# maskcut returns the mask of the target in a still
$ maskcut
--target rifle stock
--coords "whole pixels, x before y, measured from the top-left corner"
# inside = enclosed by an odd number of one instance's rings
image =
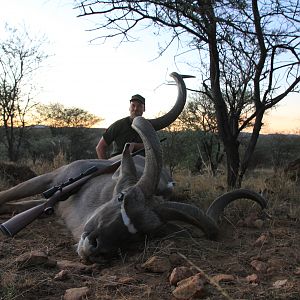
[[[2,233],[8,236],[12,237],[44,213],[48,215],[52,214],[54,206],[57,202],[65,200],[69,198],[73,194],[79,190],[81,186],[93,177],[106,173],[110,173],[116,171],[121,164],[121,160],[118,160],[107,166],[97,168],[96,171],[83,177],[69,184],[64,186],[60,189],[56,189],[53,194],[52,190],[51,192],[52,196],[44,203],[36,206],[20,213],[14,216],[5,222],[0,225],[0,229]],[[133,156],[141,153],[145,149],[141,149],[131,154]],[[54,188],[50,188],[52,189],[47,190],[48,192]],[[45,191],[43,194],[45,198]]]

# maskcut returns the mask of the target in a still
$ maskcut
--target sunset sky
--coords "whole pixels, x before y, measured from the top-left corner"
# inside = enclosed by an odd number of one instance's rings
[[[29,32],[38,35],[45,35],[50,43],[44,46],[50,57],[39,72],[36,80],[39,87],[36,92],[36,100],[44,103],[59,102],[68,107],[73,106],[80,107],[104,119],[99,127],[106,127],[114,121],[128,114],[129,100],[132,94],[141,93],[146,99],[146,112],[144,116],[150,118],[154,117],[161,112],[169,109],[176,99],[176,88],[165,83],[172,78],[167,75],[174,71],[179,73],[197,75],[186,63],[185,58],[180,57],[174,62],[175,48],[171,49],[163,57],[157,58],[158,53],[157,38],[152,35],[141,32],[141,37],[139,41],[134,43],[124,43],[120,45],[115,41],[108,41],[91,45],[89,41],[97,36],[95,32],[86,31],[94,26],[91,20],[77,17],[78,11],[73,9],[73,0],[0,0],[0,34],[6,21],[10,26],[19,27],[24,24]],[[293,93],[279,104],[277,108],[272,110],[264,120],[266,125],[263,132],[300,132],[300,102],[299,95]],[[201,83],[196,79],[187,79],[186,86],[192,88],[198,89]]]

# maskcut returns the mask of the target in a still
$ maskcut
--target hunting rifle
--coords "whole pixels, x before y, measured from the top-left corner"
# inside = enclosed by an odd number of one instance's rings
[[[57,186],[50,188],[41,194],[48,200],[46,202],[29,209],[18,214],[14,216],[10,219],[0,225],[0,230],[6,235],[12,237],[25,227],[36,219],[43,214],[50,215],[54,212],[54,206],[57,202],[66,200],[73,194],[77,192],[87,181],[94,177],[102,174],[109,173],[116,171],[121,164],[121,160],[118,160],[105,167],[98,167],[94,166],[88,169],[75,178],[71,178],[67,181]],[[136,151],[131,154],[132,157],[142,153],[144,150],[144,148]],[[166,139],[165,137],[161,142]]]

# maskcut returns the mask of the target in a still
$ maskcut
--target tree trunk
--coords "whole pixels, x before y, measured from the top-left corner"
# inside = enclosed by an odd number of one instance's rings
[[[236,185],[239,169],[239,153],[238,151],[239,145],[236,139],[230,129],[229,123],[229,119],[226,104],[223,97],[220,85],[220,68],[219,66],[220,62],[218,50],[217,46],[216,29],[216,21],[212,5],[210,5],[209,13],[208,14],[209,18],[209,22],[207,30],[208,39],[210,55],[210,75],[212,98],[214,102],[215,107],[218,126],[218,132],[221,139],[224,145],[226,155],[227,159],[227,184],[229,189],[233,189]]]
[[[256,146],[260,131],[263,124],[262,121],[265,110],[262,106],[256,117],[255,122],[251,136],[251,137],[244,155],[241,163],[240,172],[238,180],[238,184],[240,187],[245,173],[248,168],[251,159]]]
[[[230,190],[235,188],[239,188],[240,187],[237,181],[237,180],[239,173],[240,164],[239,147],[239,142],[235,140],[231,140],[233,141],[226,143],[226,145],[224,145],[226,154],[227,164],[227,185]]]

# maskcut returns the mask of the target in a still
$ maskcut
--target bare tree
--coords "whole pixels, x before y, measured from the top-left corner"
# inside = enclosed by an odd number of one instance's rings
[[[188,1],[184,0],[164,1],[143,1],[139,0],[125,1],[100,1],[87,0],[78,2],[79,16],[98,16],[98,26],[93,28],[99,32],[99,38],[121,37],[122,40],[131,40],[135,29],[140,29],[142,25],[159,32],[163,30],[169,34],[165,46],[161,50],[161,54],[176,40],[190,48],[199,51],[203,60],[199,60],[199,69],[205,68],[202,74],[204,91],[214,104],[218,126],[218,133],[223,143],[227,160],[227,183],[230,188],[240,186],[244,175],[254,150],[263,122],[264,113],[283,99],[291,92],[296,92],[300,80],[299,71],[299,21],[300,5],[299,0],[214,0]],[[239,152],[239,134],[247,127],[250,122],[254,123],[250,139],[243,156]],[[243,123],[239,122],[243,114]],[[249,108],[245,115],[245,107]]]
[[[31,97],[32,82],[31,82],[33,73],[38,69],[42,61],[47,57],[41,49],[45,41],[43,38],[39,39],[31,38],[25,29],[21,30],[6,26],[7,37],[0,42],[0,123],[3,127],[3,136],[1,140],[4,144],[7,150],[9,159],[16,162],[19,158],[21,145],[24,141],[24,133],[28,118],[29,113],[34,104]]]

